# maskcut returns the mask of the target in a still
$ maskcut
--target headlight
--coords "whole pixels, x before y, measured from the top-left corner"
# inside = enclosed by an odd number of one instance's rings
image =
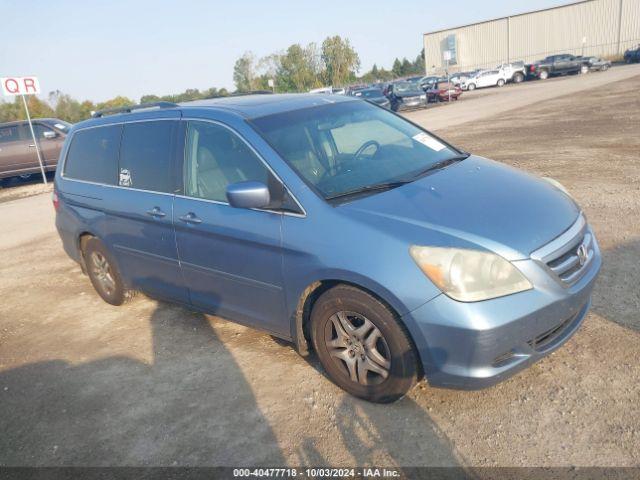
[[[542,179],[546,181],[570,197],[573,198],[572,196],[566,188],[558,181],[552,178],[548,177],[542,177]]]
[[[500,256],[492,253],[474,250],[452,248],[415,246],[410,247],[410,254],[419,267],[437,287],[454,300],[466,302],[480,301],[507,295],[531,289],[532,285],[515,266]]]
[[[420,99],[424,99],[422,100],[426,99],[426,94],[422,94],[421,96],[420,94]]]

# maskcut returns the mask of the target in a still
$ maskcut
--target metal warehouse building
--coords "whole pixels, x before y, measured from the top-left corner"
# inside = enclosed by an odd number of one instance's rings
[[[557,7],[510,16],[424,34],[425,64],[427,74],[443,72],[445,68],[444,51],[451,51],[450,71],[464,71],[479,68],[491,68],[503,62],[522,60],[526,62],[532,62],[550,55],[561,53],[615,57],[622,55],[625,50],[640,43],[640,0],[588,0]]]

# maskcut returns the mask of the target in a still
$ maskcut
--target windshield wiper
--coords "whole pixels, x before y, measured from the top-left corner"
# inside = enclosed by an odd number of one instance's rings
[[[460,155],[448,158],[435,163],[431,165],[427,168],[419,172],[411,178],[402,180],[386,182],[371,185],[367,185],[351,190],[326,197],[326,200],[331,200],[366,193],[393,189],[412,182],[432,171],[443,168],[449,165],[463,160],[469,157],[470,153],[465,153]]]
[[[454,163],[464,160],[470,156],[470,154],[465,152],[463,154],[447,158],[437,162],[431,165],[425,169],[419,172],[415,175],[414,180],[427,174],[435,170],[441,169]]]
[[[379,183],[380,184],[367,185],[351,190],[326,197],[327,200],[331,200],[350,196],[372,192],[388,190],[404,185],[413,181],[414,180],[403,180],[401,181],[395,181]]]

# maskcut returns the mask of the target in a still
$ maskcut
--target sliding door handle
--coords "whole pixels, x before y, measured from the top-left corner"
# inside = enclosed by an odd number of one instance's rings
[[[151,216],[157,218],[162,218],[166,216],[166,215],[159,207],[155,207],[151,210],[148,210],[146,213]]]
[[[193,213],[191,211],[187,214],[179,217],[179,221],[180,220],[186,223],[194,224],[198,224],[202,223],[202,220]]]

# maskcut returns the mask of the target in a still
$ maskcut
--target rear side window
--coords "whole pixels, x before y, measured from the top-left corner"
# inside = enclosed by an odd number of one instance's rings
[[[173,189],[173,180],[171,160],[173,155],[173,143],[174,131],[177,125],[177,121],[151,121],[125,124],[120,152],[119,175],[118,182],[119,186],[152,191],[170,193]]]
[[[116,184],[118,159],[118,150],[122,129],[122,125],[111,125],[78,131],[73,137],[65,164],[64,175],[69,178],[113,185]]]
[[[15,126],[0,127],[0,143],[6,143],[20,140],[19,135],[18,127],[14,125]]]

